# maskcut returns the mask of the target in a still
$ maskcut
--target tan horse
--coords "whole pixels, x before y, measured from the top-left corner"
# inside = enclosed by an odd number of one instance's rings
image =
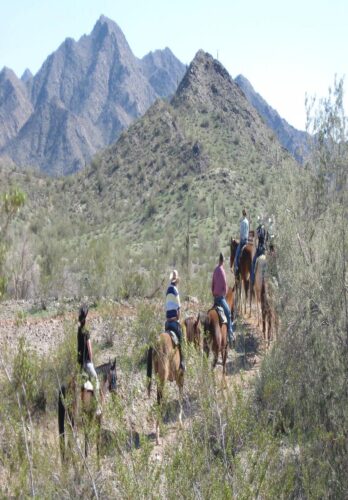
[[[248,296],[250,281],[250,276],[252,263],[253,251],[253,243],[248,243],[242,250],[240,254],[239,263],[239,272],[237,277],[236,275],[236,298],[237,302],[236,313],[238,308],[242,310],[242,288],[241,284],[243,283],[244,291],[245,295],[244,308],[244,314],[246,314],[246,305]],[[230,266],[233,273],[233,268],[235,256],[239,242],[239,241],[231,238],[230,245]],[[249,296],[249,315],[251,315],[251,293]]]
[[[148,349],[147,364],[148,390],[148,395],[150,398],[152,381],[152,370],[154,367],[154,371],[157,376],[157,402],[160,408],[163,397],[163,392],[166,381],[176,382],[179,388],[179,402],[180,406],[179,419],[180,426],[182,426],[182,403],[184,376],[184,372],[180,368],[180,358],[179,349],[175,346],[169,333],[165,332],[160,334],[158,338],[155,346]],[[156,444],[159,444],[159,415],[156,421]]]
[[[262,286],[266,278],[267,262],[265,255],[261,255],[256,259],[255,270],[255,277],[254,284],[252,288],[252,292],[255,296],[257,313],[257,324],[260,325],[261,309],[261,292]]]

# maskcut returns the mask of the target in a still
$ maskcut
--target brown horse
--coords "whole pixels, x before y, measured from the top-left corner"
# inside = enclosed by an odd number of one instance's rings
[[[208,311],[206,321],[204,327],[205,332],[204,343],[204,351],[208,357],[211,350],[213,353],[213,359],[212,368],[214,369],[218,361],[218,357],[221,352],[222,359],[223,375],[225,379],[226,372],[227,350],[228,345],[227,340],[227,324],[220,325],[219,317],[217,311],[213,308]]]
[[[62,464],[66,457],[65,434],[65,418],[67,413],[68,419],[74,434],[77,429],[77,423],[80,422],[84,430],[85,442],[85,448],[84,453],[86,458],[89,450],[89,441],[91,428],[96,424],[97,438],[97,455],[99,461],[100,445],[100,433],[101,429],[102,415],[96,413],[96,400],[92,384],[89,381],[78,388],[77,378],[74,375],[67,386],[63,385],[60,388],[58,402],[58,420],[60,445]],[[100,385],[100,399],[103,403],[107,391],[115,393],[117,384],[116,367],[116,357],[115,360],[96,367],[98,377],[102,376],[102,382]]]
[[[274,303],[274,300],[272,288],[266,280],[263,280],[261,290],[261,300],[262,322],[263,339],[265,340],[267,347],[273,339],[273,333],[275,338],[278,332],[279,322]]]
[[[152,381],[152,370],[154,367],[154,371],[157,376],[157,402],[160,408],[162,402],[164,386],[166,381],[175,381],[179,388],[179,402],[180,406],[179,421],[181,427],[182,425],[182,401],[184,377],[184,373],[182,369],[180,369],[180,358],[179,349],[175,346],[169,333],[165,332],[160,334],[154,347],[149,347],[148,352],[147,361],[148,395],[150,398]],[[159,444],[159,417],[157,417],[156,424],[156,443]]]
[[[234,307],[235,305],[235,301],[236,285],[234,285],[233,288],[229,287],[226,296],[226,300],[230,308],[231,312],[231,320],[233,321],[235,313]]]
[[[255,295],[257,312],[257,323],[259,326],[260,322],[261,310],[260,312],[261,304],[261,292],[263,284],[266,278],[266,272],[267,266],[266,255],[261,255],[256,259],[255,270],[255,276],[254,283],[252,287],[252,294]]]
[[[219,355],[221,352],[223,369],[223,375],[225,378],[226,372],[226,366],[228,345],[227,340],[227,324],[220,325],[220,322],[216,311],[213,307],[202,318],[202,322],[204,329],[204,351],[208,357],[211,349],[214,355],[212,367],[214,369],[217,363]],[[233,288],[229,287],[227,292],[226,299],[231,311],[231,320],[233,320],[234,314],[235,288],[235,284]]]
[[[197,350],[203,350],[203,342],[202,327],[202,323],[203,325],[205,320],[204,313],[198,313],[198,317],[191,316],[187,317],[184,321],[184,329],[187,342],[193,344]]]
[[[244,311],[246,315],[246,306],[248,295],[250,283],[250,276],[252,263],[253,251],[253,244],[249,242],[242,250],[240,254],[239,263],[239,271],[236,277],[236,300],[237,302],[236,313],[239,308],[239,303],[242,310],[242,305],[241,301],[242,297],[242,291],[241,282],[243,285],[245,294]],[[233,273],[233,267],[235,256],[239,241],[231,238],[230,247],[230,266]],[[251,316],[251,294],[249,294],[249,313]]]

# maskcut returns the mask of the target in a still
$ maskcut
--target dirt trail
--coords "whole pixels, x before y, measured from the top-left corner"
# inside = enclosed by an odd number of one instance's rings
[[[247,390],[250,386],[251,380],[258,374],[262,359],[265,353],[265,348],[261,330],[257,325],[257,319],[253,317],[244,316],[240,319],[235,349],[228,351],[226,385],[223,384],[222,369],[220,358],[217,366],[215,369],[215,375],[221,388],[221,394],[223,398],[228,393],[233,397],[233,387],[240,386],[243,390]],[[181,430],[179,425],[178,418],[176,421],[168,423],[158,445],[154,445],[151,455],[152,460],[161,461],[163,457],[166,447],[172,446],[176,442],[178,434]],[[184,409],[183,429],[189,429],[192,424],[194,416],[188,412],[185,413],[185,404]],[[175,397],[175,393],[171,390]]]
[[[41,355],[45,355],[59,343],[63,337],[66,328],[77,328],[76,320],[78,305],[71,303],[60,309],[60,304],[54,304],[46,311],[34,312],[33,304],[20,302],[9,302],[0,304],[0,349],[5,345],[11,350],[15,351],[19,337],[25,336],[30,346]],[[118,366],[118,392],[125,408],[125,424],[127,429],[134,428],[137,433],[147,436],[154,445],[151,455],[152,460],[162,460],[165,448],[176,442],[179,431],[177,417],[173,416],[164,422],[164,432],[159,446],[155,446],[155,422],[153,417],[156,398],[154,382],[151,398],[147,399],[145,368],[137,366],[131,368],[122,362]],[[107,348],[103,347],[110,320],[107,313],[91,309],[88,318],[88,325],[93,334],[93,341],[99,344],[98,362],[102,362],[115,355],[119,361],[121,353],[129,359],[133,359],[134,324],[137,316],[137,303],[114,304],[117,311],[114,318],[116,326],[113,335],[113,345]],[[247,390],[250,380],[257,374],[263,354],[262,335],[256,324],[255,318],[240,318],[237,334],[236,350],[229,351],[227,365],[227,391],[231,391],[236,384]],[[190,402],[184,409],[184,427],[188,428],[193,424],[194,412],[190,406],[195,403]],[[169,388],[168,402],[173,406],[177,405],[178,392],[175,384],[168,384]],[[46,440],[50,437],[54,442],[57,438],[56,419],[48,423]],[[112,427],[112,419],[105,415],[105,431],[116,432]],[[199,309],[199,304],[191,304],[185,309],[195,314]],[[222,367],[219,363],[215,370],[217,379],[222,379]],[[174,408],[174,415],[178,413],[178,408]]]

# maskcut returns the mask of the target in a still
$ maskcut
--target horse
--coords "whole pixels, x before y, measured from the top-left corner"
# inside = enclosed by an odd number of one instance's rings
[[[235,314],[235,298],[236,288],[236,284],[232,287],[233,288],[229,287],[226,296],[226,300],[230,308],[231,312],[231,318],[232,322]]]
[[[261,291],[263,283],[266,279],[267,261],[265,255],[261,255],[256,259],[255,270],[255,276],[254,283],[252,287],[252,295],[255,294],[257,313],[257,324],[260,325],[260,319],[261,313],[260,315],[261,301]]]
[[[208,311],[204,327],[205,334],[204,339],[204,351],[208,357],[211,350],[213,353],[213,359],[212,368],[214,369],[218,361],[218,357],[221,352],[222,359],[223,373],[223,378],[225,378],[226,372],[227,350],[228,346],[227,337],[227,324],[225,323],[221,325],[218,314],[216,310],[213,308]]]
[[[263,337],[268,346],[273,337],[273,331],[275,336],[277,335],[278,329],[279,324],[273,301],[273,293],[267,281],[263,280],[261,288],[261,293],[260,295],[261,299],[262,327]]]
[[[147,356],[148,398],[151,394],[152,378],[152,370],[154,367],[154,371],[157,376],[157,403],[160,409],[162,403],[164,387],[167,381],[176,382],[179,389],[179,402],[180,406],[179,419],[180,426],[182,426],[182,402],[184,378],[184,372],[180,367],[180,358],[179,349],[173,344],[173,340],[168,332],[164,332],[159,335],[156,343],[153,347],[149,347]],[[159,415],[156,421],[156,444],[159,445]]]
[[[236,301],[241,303],[242,291],[241,286],[241,282],[243,283],[245,295],[245,303],[244,312],[246,315],[246,305],[249,289],[251,268],[252,264],[253,250],[253,243],[248,243],[243,248],[240,254],[238,275],[236,277]],[[230,245],[230,265],[232,272],[236,252],[239,242],[236,240],[231,238]],[[251,316],[251,293],[249,297],[250,314]],[[240,307],[236,307],[237,310]]]
[[[97,430],[97,456],[99,461],[100,445],[100,436],[102,415],[96,413],[96,401],[93,386],[89,381],[84,384],[80,387],[80,394],[78,394],[78,385],[76,376],[73,376],[67,385],[60,386],[58,401],[58,421],[61,459],[64,464],[66,456],[65,433],[65,418],[67,413],[73,431],[75,431],[77,421],[80,420],[84,429],[85,445],[84,454],[87,459],[89,448],[89,435],[92,424],[95,423]],[[117,387],[116,362],[116,357],[113,362],[109,362],[96,367],[97,376],[102,375],[103,379],[100,385],[100,399],[102,404],[107,392],[114,393]]]
[[[184,321],[184,329],[187,343],[192,343],[197,350],[200,349],[202,352],[203,348],[202,323],[204,325],[205,317],[205,313],[198,313],[198,317],[191,316],[187,317]]]

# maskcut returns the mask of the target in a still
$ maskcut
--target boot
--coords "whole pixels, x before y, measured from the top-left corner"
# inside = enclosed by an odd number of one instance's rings
[[[179,350],[180,360],[180,369],[183,371],[187,370],[186,369],[184,358],[183,352],[182,351],[181,344],[178,345]]]

